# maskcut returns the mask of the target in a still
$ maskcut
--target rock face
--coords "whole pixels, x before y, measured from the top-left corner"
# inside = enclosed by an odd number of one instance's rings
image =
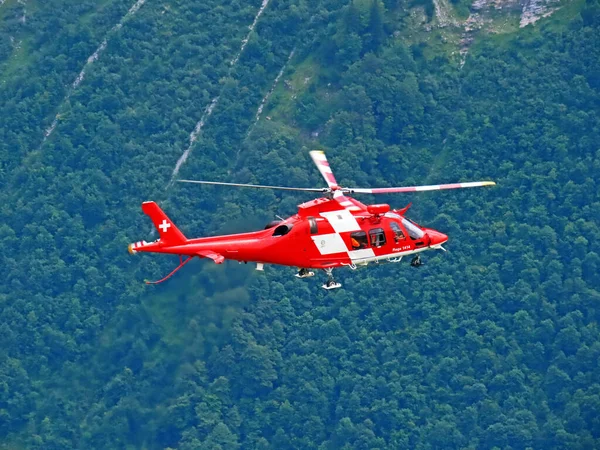
[[[559,8],[559,0],[475,0],[472,5],[471,9],[476,13],[484,13],[485,10],[495,9],[496,10],[520,10],[520,28],[524,27],[535,22],[541,18],[546,17],[550,15]]]
[[[520,26],[521,28],[534,23],[542,17],[547,17],[560,8],[560,0],[475,0],[471,6],[471,14],[467,20],[463,22],[457,20],[453,14],[452,8],[447,0],[433,0],[437,20],[440,27],[444,27],[452,25],[457,26],[463,26],[467,32],[477,29],[482,28],[483,24],[492,22],[491,16],[493,12],[504,11],[508,14],[515,13],[520,13]]]
[[[434,5],[435,9],[435,13],[439,24],[439,26],[443,27],[451,25],[458,26],[459,24],[458,22],[452,14],[452,9],[450,5],[447,0],[433,0]]]
[[[534,23],[542,17],[547,17],[560,8],[558,0],[526,0],[523,5],[522,10],[520,24],[521,28]]]
[[[519,27],[522,28],[552,14],[561,7],[560,0],[474,0],[471,6],[471,13],[465,21],[457,19],[452,7],[448,0],[433,0],[437,25],[441,28],[449,27],[460,30],[459,51],[461,58],[461,67],[464,62],[469,48],[479,31],[491,33],[501,33],[510,28],[510,23],[515,23],[518,16]]]

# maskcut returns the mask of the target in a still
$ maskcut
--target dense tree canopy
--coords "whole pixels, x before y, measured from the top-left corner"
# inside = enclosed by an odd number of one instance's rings
[[[133,14],[126,15],[135,2],[56,0],[29,3],[8,0],[0,5],[0,257],[4,275],[0,288],[0,448],[361,449],[527,449],[584,449],[600,447],[600,152],[600,7],[597,0],[574,3],[535,25],[510,34],[479,36],[462,66],[450,47],[409,29],[412,2],[369,0],[271,0],[248,35],[262,2],[183,1],[146,2]],[[364,187],[494,179],[498,187],[478,191],[425,193],[379,199],[400,207],[414,201],[409,217],[449,234],[448,253],[430,255],[419,270],[403,265],[383,265],[339,273],[344,289],[322,293],[317,283],[295,280],[292,269],[271,267],[259,274],[249,266],[196,261],[165,285],[146,287],[141,280],[166,273],[175,261],[167,256],[129,257],[126,244],[150,236],[151,226],[139,208],[143,200],[156,199],[187,235],[207,235],[259,228],[276,215],[292,214],[304,195],[171,184],[175,163],[189,146],[191,151],[179,174],[184,178],[320,187],[319,173],[311,167],[307,150],[324,147],[340,183]],[[259,121],[255,120],[261,100],[274,87]],[[85,63],[106,38],[106,44],[96,61]],[[203,126],[190,147],[190,133],[202,121]],[[86,76],[73,86],[83,68]]]

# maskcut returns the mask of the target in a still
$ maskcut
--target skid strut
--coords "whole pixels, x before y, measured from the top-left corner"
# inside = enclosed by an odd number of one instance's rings
[[[195,256],[190,256],[185,260],[184,261],[181,255],[179,255],[180,260],[180,264],[173,271],[163,278],[157,281],[151,281],[145,280],[145,283],[149,285],[152,284],[158,284],[163,282],[170,278],[173,275],[192,259]]]

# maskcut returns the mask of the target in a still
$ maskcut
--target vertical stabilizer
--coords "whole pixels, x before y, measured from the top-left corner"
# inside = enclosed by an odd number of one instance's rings
[[[166,245],[177,245],[185,243],[187,239],[184,235],[175,225],[158,205],[152,201],[142,203],[142,209],[144,213],[150,217],[160,236],[160,241]]]

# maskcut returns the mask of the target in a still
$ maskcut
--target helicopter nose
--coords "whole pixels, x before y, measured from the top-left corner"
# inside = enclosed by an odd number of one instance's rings
[[[448,236],[444,234],[434,230],[428,230],[427,233],[430,239],[430,246],[433,247],[438,246],[444,243],[448,240]]]

